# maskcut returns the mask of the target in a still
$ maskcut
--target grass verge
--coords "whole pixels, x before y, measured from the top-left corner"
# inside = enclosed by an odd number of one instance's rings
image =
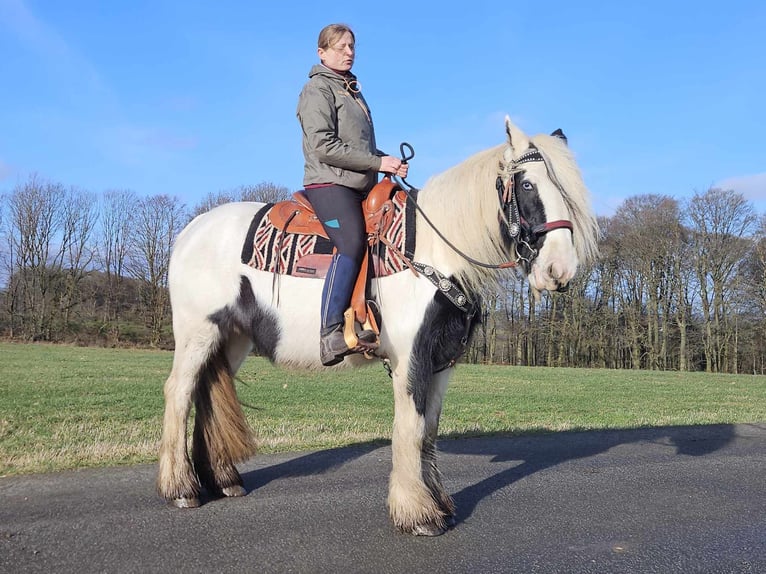
[[[162,351],[86,348],[53,345],[0,343],[0,476],[44,472],[83,467],[155,462],[163,408],[162,386],[170,368],[173,354]],[[459,365],[454,375],[445,400],[441,426],[441,436],[464,436],[500,433],[522,433],[766,421],[766,376],[741,376],[692,373]],[[391,381],[379,363],[366,369],[327,373],[283,370],[256,356],[246,362],[239,374],[238,391],[250,424],[259,438],[261,453],[329,448],[390,438],[393,413]]]

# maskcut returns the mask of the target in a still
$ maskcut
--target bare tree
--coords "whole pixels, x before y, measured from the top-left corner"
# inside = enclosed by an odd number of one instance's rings
[[[130,257],[127,271],[141,282],[141,296],[147,323],[150,330],[150,345],[159,345],[169,312],[169,299],[167,289],[167,276],[172,244],[187,219],[185,206],[176,198],[165,195],[158,195],[139,200],[136,206],[133,232],[130,243]]]
[[[92,238],[98,217],[96,197],[91,193],[71,187],[64,197],[61,205],[62,217],[61,243],[60,247],[61,259],[58,266],[61,274],[61,284],[57,296],[64,331],[68,330],[71,311],[79,302],[79,288],[95,257],[95,250],[92,243]]]
[[[11,305],[16,323],[20,327],[22,336],[34,339],[50,339],[53,313],[53,286],[55,278],[54,271],[60,263],[62,254],[58,240],[63,224],[63,211],[58,207],[65,199],[66,193],[62,185],[44,181],[33,174],[26,183],[17,185],[8,199],[8,218],[5,228],[5,232],[11,264],[9,280],[9,293],[13,298]]]
[[[749,357],[747,370],[755,374],[766,372],[766,215],[762,215],[759,220],[758,227],[749,252],[742,264],[738,273],[740,289],[739,296],[740,308],[739,312],[749,327],[743,346],[748,349]]]
[[[693,254],[696,277],[698,282],[704,327],[703,336],[707,372],[725,372],[736,369],[737,357],[732,355],[734,330],[728,310],[729,296],[733,288],[735,271],[749,249],[750,237],[757,220],[753,206],[742,195],[733,191],[713,188],[704,193],[696,193],[688,204],[687,213],[692,228]]]
[[[289,198],[290,194],[288,188],[269,182],[263,182],[255,185],[243,185],[237,188],[229,190],[223,190],[216,193],[210,193],[205,196],[201,202],[196,205],[192,213],[192,217],[195,217],[225,203],[240,201],[267,203],[275,203]]]
[[[270,182],[263,182],[252,186],[243,186],[239,188],[239,197],[241,201],[251,201],[265,203],[275,203],[289,198],[290,192],[286,187],[277,185]]]
[[[106,325],[110,337],[116,342],[120,337],[121,298],[123,297],[123,287],[125,279],[126,265],[138,201],[136,194],[129,190],[110,190],[104,193],[100,206],[100,219],[98,259],[101,271],[105,274],[106,282],[105,302],[102,321]]]
[[[9,233],[6,227],[7,221],[6,211],[9,199],[6,194],[0,194],[0,284],[4,286],[0,293],[2,296],[2,315],[0,315],[0,329],[6,329],[9,336],[14,338],[14,307],[15,297],[11,290],[11,283],[10,279],[13,274],[14,262],[15,260]]]
[[[236,196],[232,191],[220,191],[216,193],[208,193],[195,207],[190,217],[193,218],[209,211],[217,206],[232,202],[237,201]]]
[[[753,250],[750,256],[750,264],[747,269],[749,283],[751,287],[752,298],[761,314],[761,316],[766,317],[766,214],[760,217],[756,239],[753,246]]]

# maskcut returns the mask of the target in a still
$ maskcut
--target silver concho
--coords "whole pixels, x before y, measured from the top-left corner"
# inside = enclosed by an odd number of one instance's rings
[[[452,285],[450,281],[447,279],[441,279],[439,282],[439,287],[442,291],[447,292],[451,289]]]
[[[509,233],[512,237],[516,237],[519,233],[520,229],[519,225],[516,223],[510,223],[509,226]]]
[[[465,296],[461,294],[457,296],[456,299],[457,304],[461,306],[465,305],[465,304],[467,300]]]
[[[429,266],[425,266],[427,267],[424,267],[423,272],[426,276],[429,276],[433,275],[434,271],[433,267]]]

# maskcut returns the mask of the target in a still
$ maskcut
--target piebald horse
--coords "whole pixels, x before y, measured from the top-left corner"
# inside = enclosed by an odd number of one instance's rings
[[[505,118],[506,143],[480,152],[428,181],[418,194],[414,258],[421,272],[405,271],[372,279],[370,289],[381,314],[379,355],[388,362],[393,382],[394,418],[388,500],[389,516],[399,530],[418,535],[439,535],[454,524],[454,503],[443,486],[436,462],[436,441],[443,400],[456,358],[460,355],[473,328],[482,295],[496,285],[504,267],[517,267],[527,278],[534,292],[565,289],[580,265],[597,256],[598,228],[583,180],[562,132],[529,137]],[[251,221],[263,204],[246,202],[225,204],[195,218],[177,237],[170,263],[169,278],[175,346],[172,370],[164,386],[165,408],[159,458],[158,490],[161,496],[179,507],[196,507],[203,487],[214,496],[242,496],[246,493],[236,465],[255,454],[255,442],[234,389],[233,378],[247,356],[253,350],[277,364],[320,369],[319,349],[321,280],[281,275],[276,283],[273,274],[244,264],[241,255]],[[195,415],[191,455],[187,452],[187,423],[193,403]],[[349,355],[337,369],[369,362],[359,355]]]

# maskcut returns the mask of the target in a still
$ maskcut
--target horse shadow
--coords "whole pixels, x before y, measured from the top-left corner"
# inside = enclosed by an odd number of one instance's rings
[[[696,426],[648,428],[619,430],[550,432],[519,435],[500,433],[478,437],[460,434],[440,436],[438,447],[440,452],[452,455],[492,456],[491,462],[503,463],[522,461],[517,465],[500,471],[452,494],[457,508],[456,523],[461,523],[471,516],[481,501],[498,491],[533,474],[573,460],[590,458],[622,445],[641,442],[667,445],[675,448],[675,455],[704,456],[723,448],[737,437],[735,425],[706,425]],[[251,493],[273,481],[286,478],[319,475],[339,468],[376,450],[391,445],[389,440],[378,440],[314,452],[242,474],[245,490]]]
[[[687,426],[595,431],[572,431],[511,437],[500,434],[477,440],[460,437],[455,440],[443,440],[439,442],[440,451],[457,455],[492,456],[491,462],[503,463],[522,461],[517,465],[498,472],[453,494],[458,516],[456,520],[458,524],[470,517],[481,501],[496,492],[524,478],[539,472],[573,460],[590,458],[622,445],[641,442],[667,445],[675,448],[675,456],[704,456],[723,448],[737,437],[735,425],[719,425]]]
[[[275,480],[296,477],[318,475],[335,470],[380,448],[390,445],[390,440],[374,440],[347,446],[317,451],[282,462],[258,469],[243,473],[242,477],[245,489],[249,493],[262,487]]]

